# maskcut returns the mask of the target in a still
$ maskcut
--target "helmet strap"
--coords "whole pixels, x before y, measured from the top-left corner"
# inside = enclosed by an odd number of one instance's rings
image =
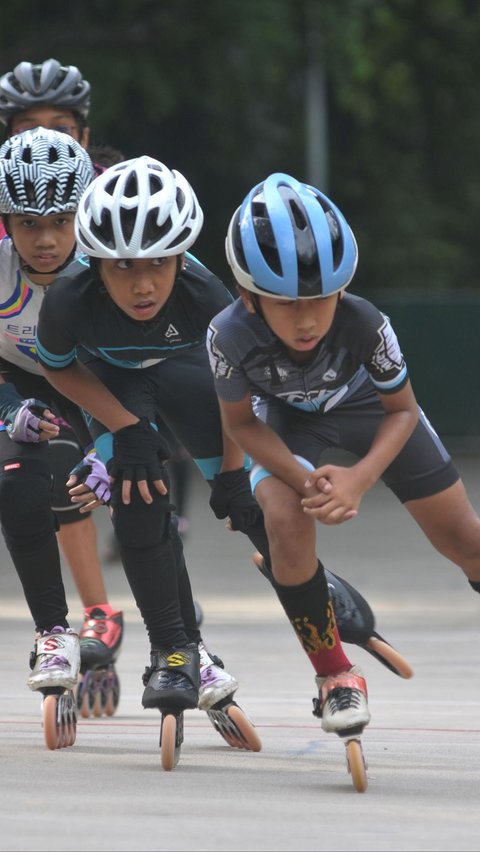
[[[33,267],[26,263],[19,254],[19,259],[20,267],[22,271],[28,274],[43,275],[55,275],[64,270],[70,263],[73,259],[75,254],[76,248],[76,243],[75,243],[71,252],[63,264],[62,264],[50,272],[46,272],[37,270]],[[17,250],[12,239],[12,243],[16,251]]]

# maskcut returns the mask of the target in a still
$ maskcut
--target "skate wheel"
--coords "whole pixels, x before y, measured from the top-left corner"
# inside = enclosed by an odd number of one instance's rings
[[[175,766],[178,761],[179,755],[176,755],[177,723],[177,718],[171,714],[162,715],[161,738],[160,742],[161,748],[161,760],[162,768],[166,771],[171,771]]]
[[[385,662],[391,669],[401,677],[409,680],[413,675],[413,670],[409,664],[400,653],[395,650],[392,646],[379,637],[375,636],[371,636],[367,643],[367,649],[371,651],[373,655]]]
[[[48,695],[44,697],[43,706],[43,726],[45,742],[47,746],[51,751],[61,747],[62,734],[57,719],[57,697],[54,695]]]
[[[93,700],[93,706],[92,708],[94,717],[98,718],[102,716],[104,709],[104,699],[102,685],[96,682],[95,689]]]
[[[230,743],[236,747],[255,752],[259,752],[262,748],[261,741],[253,725],[238,705],[232,704],[227,708],[226,712],[229,718],[233,723],[239,735],[237,739],[237,743]]]
[[[114,673],[111,679],[110,686],[107,695],[105,706],[105,714],[108,716],[113,716],[118,707],[120,696],[120,683],[118,678],[115,673]]]
[[[66,731],[66,735],[65,744],[67,747],[71,746],[75,743],[76,737],[76,722],[72,719],[65,727]]]
[[[352,777],[352,781],[355,788],[358,792],[364,792],[367,788],[368,783],[366,770],[366,766],[361,744],[359,740],[352,739],[345,743],[347,759],[347,764],[348,770]]]
[[[78,708],[82,718],[89,718],[91,713],[92,707],[91,695],[88,689],[84,691],[82,690],[81,700]]]

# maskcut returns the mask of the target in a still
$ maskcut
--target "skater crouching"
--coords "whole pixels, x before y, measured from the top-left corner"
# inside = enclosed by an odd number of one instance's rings
[[[271,566],[279,597],[315,669],[320,690],[322,725],[326,731],[368,721],[365,685],[341,649],[326,592],[323,571],[315,556],[315,521],[336,525],[357,517],[363,495],[381,478],[408,510],[439,553],[461,567],[474,591],[480,592],[480,522],[450,456],[416,402],[400,347],[388,318],[366,300],[344,292],[355,272],[358,254],[355,239],[343,215],[323,193],[284,174],[274,174],[252,189],[231,220],[226,242],[227,257],[239,287],[240,299],[211,322],[208,346],[223,422],[231,437],[256,461],[250,481],[264,513],[270,546]],[[319,466],[324,450],[337,447],[355,455],[358,461],[349,467],[331,464]],[[344,703],[336,685],[344,683],[347,690]]]

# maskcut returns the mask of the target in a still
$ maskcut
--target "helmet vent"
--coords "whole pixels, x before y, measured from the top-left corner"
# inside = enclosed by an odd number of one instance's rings
[[[7,187],[9,196],[10,196],[14,204],[19,204],[20,202],[14,180],[12,178],[10,174],[5,174],[5,180]]]

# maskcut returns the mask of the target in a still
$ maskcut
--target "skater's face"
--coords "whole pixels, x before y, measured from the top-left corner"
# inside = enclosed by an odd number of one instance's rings
[[[153,319],[164,306],[171,294],[177,273],[178,256],[147,259],[102,259],[100,263],[100,276],[110,297],[121,310],[131,318],[138,321],[147,321]],[[180,260],[183,266],[183,255]]]
[[[317,346],[328,332],[332,324],[339,298],[338,293],[324,298],[290,300],[260,296],[256,297],[257,304],[264,319],[274,334],[280,339],[287,349],[290,357],[297,363],[305,363],[310,359]],[[241,289],[241,298],[251,314],[258,311],[249,291]]]
[[[85,149],[89,142],[89,128],[81,125],[74,111],[53,105],[42,104],[33,106],[25,110],[20,111],[13,116],[10,123],[10,136],[15,134],[38,127],[57,130],[68,134],[77,140]]]
[[[27,214],[12,214],[8,216],[7,227],[16,249],[22,261],[28,266],[40,273],[39,276],[28,270],[28,277],[35,283],[47,286],[55,280],[54,270],[66,262],[75,245],[74,222],[74,213],[58,213],[45,216],[38,216]]]

